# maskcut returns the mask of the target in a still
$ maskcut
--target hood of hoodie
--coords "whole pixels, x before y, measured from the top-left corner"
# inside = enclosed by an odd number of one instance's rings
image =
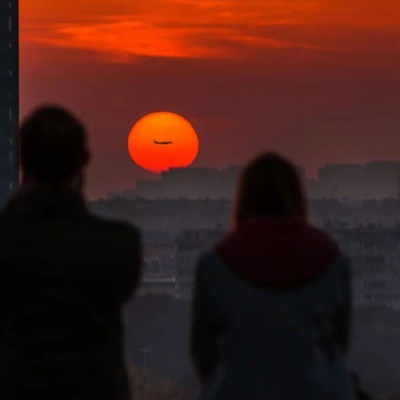
[[[247,219],[240,222],[232,232],[215,246],[215,250],[219,257],[232,269],[244,279],[254,284],[272,287],[291,287],[306,284],[315,279],[329,266],[334,262],[339,253],[339,247],[326,233],[321,230],[311,226],[303,220],[284,217],[269,217],[267,218]]]

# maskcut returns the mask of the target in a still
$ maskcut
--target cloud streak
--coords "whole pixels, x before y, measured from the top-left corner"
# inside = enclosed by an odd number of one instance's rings
[[[42,6],[47,5],[42,13],[32,5],[37,0],[23,0],[21,40],[28,42],[37,42],[64,48],[72,48],[93,51],[114,62],[129,62],[139,56],[202,59],[261,59],[260,55],[271,50],[299,50],[311,52],[361,52],[384,51],[393,52],[400,49],[399,35],[400,31],[400,2],[396,0],[383,0],[378,7],[375,0],[356,0],[349,2],[342,0],[262,0],[149,0],[138,2],[115,0],[114,7],[102,0],[94,2],[77,2],[73,5],[62,0],[56,6],[48,0],[43,0]]]
[[[51,26],[51,34],[30,34],[24,37],[25,40],[47,44],[55,46],[89,50],[101,53],[111,60],[118,61],[129,61],[136,56],[187,58],[240,59],[245,50],[268,49],[296,49],[319,50],[324,47],[307,43],[271,38],[254,32],[223,26],[194,26],[177,28],[153,25],[140,21],[133,21],[129,18],[122,17],[118,18],[110,18],[106,21],[99,23],[87,24],[63,24]]]

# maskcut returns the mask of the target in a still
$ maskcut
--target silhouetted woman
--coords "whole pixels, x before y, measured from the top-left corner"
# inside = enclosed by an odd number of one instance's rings
[[[191,355],[202,386],[201,400],[315,400],[349,400],[355,398],[352,382],[346,367],[345,355],[349,341],[350,309],[350,274],[348,261],[340,252],[335,242],[322,231],[311,226],[307,220],[306,202],[300,179],[294,166],[277,154],[267,153],[256,159],[247,166],[241,178],[235,213],[235,225],[231,233],[211,250],[200,257],[196,271],[191,340]]]

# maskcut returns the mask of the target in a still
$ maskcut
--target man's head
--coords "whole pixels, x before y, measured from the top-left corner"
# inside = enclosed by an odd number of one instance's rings
[[[82,170],[89,160],[89,152],[87,146],[86,130],[82,123],[67,111],[57,106],[44,106],[34,111],[23,123],[20,129],[20,157],[24,180],[47,185],[67,185],[82,175]]]

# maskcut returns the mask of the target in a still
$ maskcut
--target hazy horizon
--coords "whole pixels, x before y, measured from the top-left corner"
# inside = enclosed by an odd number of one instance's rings
[[[152,176],[132,163],[127,150],[127,138],[132,125],[144,115],[156,111],[170,111],[180,114],[191,122],[199,136],[200,150],[193,166],[221,167],[231,164],[242,164],[261,149],[278,150],[306,168],[311,177],[318,167],[327,163],[362,163],[374,160],[400,160],[400,116],[398,109],[400,90],[399,60],[400,4],[397,0],[386,0],[383,5],[374,1],[314,0],[269,1],[205,0],[151,0],[137,4],[126,0],[85,2],[20,0],[21,118],[40,103],[59,103],[71,109],[88,124],[94,161],[90,168],[88,194],[93,198],[134,185],[135,180]]]

